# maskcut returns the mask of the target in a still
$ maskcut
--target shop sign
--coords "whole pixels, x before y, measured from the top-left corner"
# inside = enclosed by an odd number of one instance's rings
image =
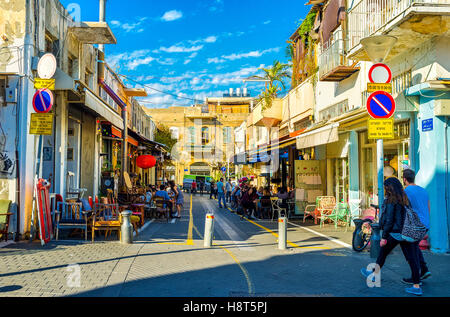
[[[53,131],[53,114],[45,113],[32,113],[31,115],[30,130],[30,134],[35,135],[52,135]]]
[[[433,118],[429,119],[427,119],[422,121],[422,132],[434,131],[433,130]]]
[[[37,89],[44,89],[55,90],[55,79],[47,79],[35,78],[34,83],[34,88]]]
[[[385,84],[377,83],[368,83],[367,86],[367,92],[369,93],[373,93],[378,91],[382,91],[392,94],[392,84],[390,83]]]
[[[369,119],[368,122],[368,139],[394,139],[394,120],[392,119]]]

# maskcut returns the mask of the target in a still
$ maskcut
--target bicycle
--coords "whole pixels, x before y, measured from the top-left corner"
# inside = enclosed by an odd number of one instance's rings
[[[369,244],[371,239],[372,233],[372,229],[371,225],[378,222],[379,209],[379,205],[374,205],[370,204],[371,208],[364,210],[361,218],[352,220],[355,224],[355,230],[353,234],[352,243],[352,247],[354,251],[358,252],[362,252]]]

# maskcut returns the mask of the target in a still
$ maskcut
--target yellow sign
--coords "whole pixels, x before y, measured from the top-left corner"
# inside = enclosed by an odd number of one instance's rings
[[[30,134],[35,135],[52,135],[53,131],[53,114],[51,113],[32,113],[31,116],[30,130]]]
[[[55,90],[55,79],[46,79],[36,78],[34,82],[34,88],[37,89],[44,89]]]
[[[368,139],[394,139],[394,120],[392,119],[369,119],[368,122]]]
[[[390,83],[385,84],[381,83],[368,83],[367,86],[367,92],[369,93],[373,93],[379,91],[383,91],[392,94],[392,84]]]

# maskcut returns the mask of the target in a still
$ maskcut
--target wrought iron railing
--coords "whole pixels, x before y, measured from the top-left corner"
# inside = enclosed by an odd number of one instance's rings
[[[397,17],[405,14],[408,9],[416,5],[450,5],[449,0],[362,0],[349,10],[348,17],[349,43],[349,49],[351,50],[359,44],[361,39],[372,35],[376,33],[391,21]]]

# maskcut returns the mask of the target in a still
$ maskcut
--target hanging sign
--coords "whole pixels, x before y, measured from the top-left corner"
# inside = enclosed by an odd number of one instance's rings
[[[54,101],[53,93],[50,90],[46,89],[39,89],[35,94],[33,98],[33,107],[37,114],[38,113],[47,113],[51,111]]]
[[[367,109],[370,116],[375,119],[387,119],[393,116],[395,112],[396,106],[394,98],[390,94],[383,91],[377,91],[369,96],[367,103]]]
[[[30,130],[30,134],[33,135],[52,135],[53,131],[53,114],[43,113],[32,113],[31,115]]]
[[[392,80],[392,73],[389,67],[386,65],[382,63],[378,63],[374,65],[373,65],[369,71],[369,79],[371,83],[382,83],[386,84],[391,82]]]
[[[392,119],[369,119],[368,122],[368,139],[394,139],[394,120]]]

